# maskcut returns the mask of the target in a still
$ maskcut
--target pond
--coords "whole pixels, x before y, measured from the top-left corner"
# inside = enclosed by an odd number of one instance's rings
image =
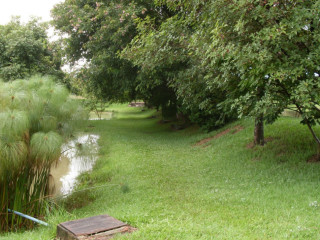
[[[84,172],[89,171],[93,168],[94,164],[98,157],[98,152],[99,148],[98,143],[99,136],[92,134],[86,134],[78,137],[74,140],[72,140],[65,144],[62,148],[62,154],[58,162],[52,166],[50,173],[49,185],[49,189],[50,195],[57,196],[65,195],[70,194],[76,185],[77,181],[77,177]]]

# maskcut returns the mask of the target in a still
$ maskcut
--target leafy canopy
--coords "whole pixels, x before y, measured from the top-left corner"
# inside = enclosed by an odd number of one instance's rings
[[[65,35],[64,42],[65,53],[68,61],[73,64],[82,59],[86,59],[87,65],[77,72],[77,77],[83,80],[77,85],[81,87],[85,86],[86,91],[106,100],[111,100],[122,101],[135,98],[135,82],[137,73],[137,69],[129,61],[119,58],[118,54],[131,40],[136,35],[135,20],[138,16],[144,16],[150,9],[150,3],[143,1],[94,1],[90,0],[82,1],[75,1],[67,0],[57,6],[51,11],[54,19],[53,24],[55,28]]]
[[[35,74],[47,74],[59,77],[63,76],[61,69],[60,71],[61,63],[59,48],[54,44],[49,42],[46,32],[47,25],[43,23],[39,23],[37,19],[34,19],[23,25],[18,18],[14,18],[6,25],[0,25],[0,77],[5,81],[28,77]]]

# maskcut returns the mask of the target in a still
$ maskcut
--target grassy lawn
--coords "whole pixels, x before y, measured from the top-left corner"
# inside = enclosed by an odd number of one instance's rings
[[[101,155],[93,171],[81,176],[81,184],[76,192],[67,201],[66,207],[69,213],[62,209],[55,212],[46,220],[51,223],[52,228],[41,227],[31,232],[11,234],[0,237],[4,240],[19,239],[54,239],[56,223],[74,219],[102,214],[108,214],[139,229],[134,234],[121,236],[114,239],[128,239],[132,240],[153,239],[320,239],[320,164],[306,162],[315,152],[315,146],[306,126],[299,125],[299,119],[288,117],[280,118],[275,124],[265,126],[265,134],[269,141],[265,147],[248,148],[253,138],[253,122],[249,119],[239,121],[229,125],[222,129],[206,134],[193,127],[180,131],[172,131],[169,124],[158,124],[159,119],[148,118],[155,112],[149,111],[141,112],[141,108],[132,108],[122,105],[114,105],[108,110],[116,112],[116,118],[108,121],[89,121],[87,131],[100,134]],[[208,142],[201,145],[195,144],[200,140],[214,136],[229,128],[234,130],[227,131]],[[240,125],[244,128],[235,127]]]

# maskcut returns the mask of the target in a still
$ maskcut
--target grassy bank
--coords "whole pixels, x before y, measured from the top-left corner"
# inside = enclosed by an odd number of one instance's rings
[[[174,132],[168,124],[159,124],[159,119],[149,118],[154,112],[147,111],[141,112],[141,108],[132,108],[116,105],[111,108],[115,113],[115,119],[108,121],[90,121],[86,130],[100,135],[101,156],[92,172],[81,176],[82,184],[69,200],[66,206],[70,213],[61,209],[47,219],[52,225],[50,229],[40,228],[32,232],[2,236],[1,239],[49,239],[54,237],[56,223],[68,220],[102,214],[108,214],[130,224],[139,229],[134,234],[115,238],[135,240],[151,239],[319,239],[320,205],[320,164],[306,162],[315,152],[315,146],[307,128],[299,124],[299,119],[287,117],[283,117],[274,124],[265,126],[266,137],[269,141],[265,147],[251,148],[253,129],[253,122],[247,119],[228,125],[223,129],[206,134],[194,128]],[[202,140],[214,136],[212,140],[198,143]]]

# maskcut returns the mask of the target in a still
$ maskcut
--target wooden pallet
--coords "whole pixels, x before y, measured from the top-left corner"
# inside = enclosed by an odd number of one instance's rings
[[[114,235],[118,234],[129,233],[135,231],[136,229],[110,216],[106,215],[102,215],[98,216],[92,217],[71,221],[62,223],[57,226],[57,240],[91,240],[95,239],[100,240],[104,240],[111,239]]]

